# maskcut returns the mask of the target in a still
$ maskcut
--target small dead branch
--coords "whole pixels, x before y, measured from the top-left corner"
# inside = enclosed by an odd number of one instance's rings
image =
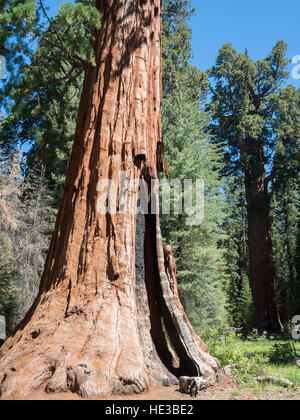
[[[295,388],[295,384],[286,379],[278,378],[270,376],[265,376],[267,377],[258,377],[254,378],[257,382],[262,383],[270,383],[275,385],[279,385],[286,388],[292,387],[290,388]]]

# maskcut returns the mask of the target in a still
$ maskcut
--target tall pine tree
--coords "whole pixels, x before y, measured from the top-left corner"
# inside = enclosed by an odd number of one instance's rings
[[[216,139],[224,148],[224,162],[226,166],[225,172],[227,176],[242,173],[246,196],[249,255],[249,274],[252,292],[258,315],[260,328],[264,330],[281,330],[282,326],[279,316],[276,293],[276,283],[271,234],[269,179],[267,173],[276,145],[274,141],[273,104],[280,91],[282,84],[287,77],[285,56],[286,46],[284,42],[278,42],[265,60],[252,61],[247,52],[238,54],[231,44],[227,44],[222,47],[217,57],[215,66],[207,72],[211,80],[212,101],[209,108],[213,119],[211,127]]]

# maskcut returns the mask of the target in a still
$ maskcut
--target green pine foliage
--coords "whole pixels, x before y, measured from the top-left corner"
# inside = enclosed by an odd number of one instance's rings
[[[189,24],[189,20],[195,11],[191,4],[191,0],[162,0],[163,13],[162,20],[163,40],[163,84],[164,96],[171,94],[177,88],[185,88],[191,99],[198,99],[202,93],[203,73],[197,68],[189,64],[189,62],[193,55],[191,45],[191,40],[192,32]]]
[[[165,149],[171,180],[191,179],[195,185],[197,178],[205,181],[205,213],[203,223],[197,226],[188,226],[187,222],[188,214],[177,215],[171,210],[171,215],[162,215],[162,229],[165,242],[173,247],[176,259],[180,296],[186,311],[194,327],[199,333],[213,326],[220,328],[226,323],[225,298],[225,285],[227,278],[222,248],[218,246],[222,242],[223,235],[220,227],[223,219],[223,205],[222,184],[219,177],[221,154],[219,147],[212,144],[207,134],[208,116],[204,113],[201,101],[205,94],[203,73],[198,69],[190,65],[188,61],[192,58],[191,31],[188,22],[194,11],[189,0],[163,0],[163,129]],[[176,198],[172,197],[171,209]]]
[[[200,101],[191,101],[184,90],[178,88],[164,100],[163,124],[165,149],[170,173],[171,182],[176,179],[180,180],[191,179],[195,185],[197,179],[204,180],[205,199],[204,214],[204,221],[198,226],[188,226],[188,214],[178,215],[174,214],[162,216],[162,225],[165,242],[171,245],[175,252],[180,293],[183,304],[191,321],[198,332],[202,331],[211,327],[221,328],[226,321],[225,306],[225,291],[226,275],[222,249],[218,245],[223,237],[220,226],[222,222],[223,212],[223,197],[221,191],[222,185],[218,175],[220,168],[220,150],[211,143],[205,132],[207,125],[207,116],[201,109]],[[174,204],[171,202],[171,213]]]
[[[5,35],[4,43],[12,53],[12,57],[6,55],[8,71],[11,76],[4,85],[0,94],[0,103],[8,115],[0,123],[0,144],[9,149],[25,144],[30,150],[28,158],[28,167],[33,168],[41,163],[45,169],[45,175],[49,183],[54,209],[58,207],[73,140],[84,71],[87,65],[94,65],[92,44],[94,27],[100,28],[100,14],[91,1],[64,2],[55,19],[50,19],[43,2],[28,1],[8,1],[0,16],[0,23]],[[17,54],[21,44],[22,55]],[[27,48],[22,47],[25,39]]]
[[[296,308],[295,313],[298,314],[300,313],[300,223],[299,221],[298,225],[296,243],[295,265],[296,271],[296,294],[295,298],[296,304]]]
[[[275,102],[276,112],[274,118],[274,124],[276,128],[276,150],[273,164],[275,168],[272,186],[272,219],[274,252],[277,280],[278,298],[282,319],[286,321],[290,320],[294,315],[299,313],[300,303],[300,285],[298,272],[298,245],[297,245],[299,230],[298,229],[300,218],[300,184],[300,92],[291,86],[287,86],[280,93]]]
[[[273,218],[273,242],[277,282],[278,298],[283,321],[289,321],[297,312],[299,305],[299,285],[297,279],[297,245],[298,225],[300,217],[300,198],[299,193],[292,184],[291,180],[287,180],[285,191],[276,192],[273,198],[272,214]]]
[[[285,56],[287,45],[282,41],[278,41],[270,53],[264,60],[252,61],[247,52],[238,54],[231,44],[226,44],[220,49],[215,65],[207,71],[212,97],[208,107],[211,117],[211,129],[217,143],[223,146],[224,150],[225,176],[241,174],[250,168],[251,158],[245,140],[250,137],[254,141],[259,140],[265,149],[264,164],[272,164],[272,156],[276,147],[274,132],[275,128],[274,117],[276,110],[275,104],[283,84],[288,76],[286,69],[287,63]]]
[[[225,219],[223,225],[225,236],[224,244],[225,252],[226,269],[229,279],[226,290],[228,314],[230,324],[235,327],[243,329],[243,334],[246,335],[250,328],[256,326],[253,318],[254,306],[249,285],[249,262],[247,236],[247,217],[245,197],[245,193],[241,176],[235,178],[231,177],[226,184],[225,189],[226,202]]]

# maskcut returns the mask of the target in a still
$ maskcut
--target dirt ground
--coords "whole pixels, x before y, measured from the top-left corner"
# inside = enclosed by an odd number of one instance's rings
[[[249,388],[239,387],[234,379],[226,376],[223,376],[220,383],[208,389],[202,391],[194,398],[179,392],[178,386],[163,388],[152,388],[148,393],[137,395],[108,396],[108,397],[99,399],[99,400],[122,401],[138,400],[151,401],[159,400],[172,401],[219,400],[300,400],[300,390],[290,390],[278,387],[271,387],[271,386],[256,388]],[[76,394],[47,394],[41,390],[35,392],[26,399],[31,400],[84,400]]]

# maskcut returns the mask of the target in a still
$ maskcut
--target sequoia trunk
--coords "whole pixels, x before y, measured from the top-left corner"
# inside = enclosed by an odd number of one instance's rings
[[[245,185],[247,201],[248,223],[249,259],[250,280],[253,296],[259,319],[260,329],[268,331],[280,331],[282,327],[278,312],[276,293],[276,284],[274,264],[272,250],[272,245],[268,189],[264,164],[264,157],[263,148],[260,141],[255,139],[249,138],[246,142],[248,153],[248,157],[245,174]]]
[[[95,397],[110,393],[144,392],[152,385],[168,385],[177,383],[177,377],[183,374],[199,375],[214,383],[219,365],[195,334],[185,315],[178,298],[174,270],[166,272],[158,215],[136,216],[138,180],[155,181],[160,170],[166,170],[162,144],[161,125],[161,17],[160,0],[97,0],[97,6],[102,14],[102,27],[95,35],[95,53],[96,67],[88,66],[84,82],[73,149],[65,185],[64,193],[42,279],[38,298],[17,331],[3,346],[0,353],[0,393],[4,399],[23,397],[40,387],[47,392],[76,392],[85,397]],[[114,194],[118,197],[115,208],[108,212],[101,211],[107,198],[111,205]],[[156,189],[152,198],[157,206],[158,194]],[[107,179],[117,187],[108,189]]]

